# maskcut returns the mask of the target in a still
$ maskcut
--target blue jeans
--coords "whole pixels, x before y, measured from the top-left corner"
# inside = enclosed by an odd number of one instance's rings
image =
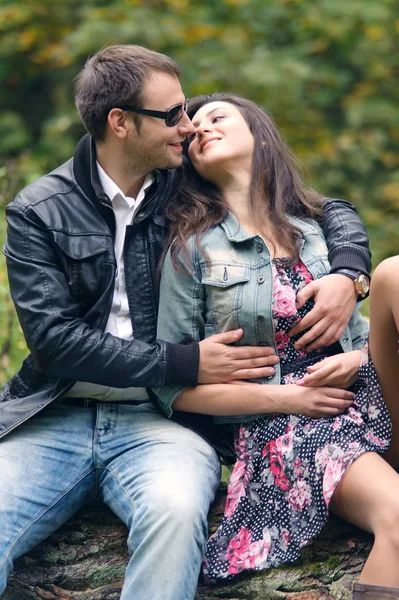
[[[203,439],[193,432],[166,419],[148,403],[137,406],[109,403],[88,407],[67,406],[65,401],[50,406],[0,440],[0,594],[4,591],[14,560],[42,541],[59,527],[87,501],[100,498],[125,523],[129,530],[128,545],[130,557],[120,600],[193,600],[207,537],[207,513],[219,483],[220,468],[216,453]]]

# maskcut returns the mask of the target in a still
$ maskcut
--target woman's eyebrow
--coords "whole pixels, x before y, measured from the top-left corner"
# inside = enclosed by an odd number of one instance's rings
[[[222,107],[218,107],[209,111],[205,116],[208,117],[214,113],[215,112],[219,110],[221,110]],[[192,121],[193,125],[196,127],[198,127],[198,122]]]

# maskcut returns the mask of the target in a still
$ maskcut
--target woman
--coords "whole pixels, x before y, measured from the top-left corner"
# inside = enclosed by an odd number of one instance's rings
[[[188,336],[201,339],[216,332],[243,327],[244,335],[239,343],[277,347],[279,359],[272,377],[251,384],[199,386],[193,389],[165,388],[157,391],[160,404],[169,417],[176,410],[215,415],[215,422],[241,423],[235,438],[236,462],[229,486],[224,519],[209,543],[203,570],[210,580],[225,579],[245,570],[258,570],[297,560],[301,547],[320,532],[327,519],[329,509],[375,534],[375,543],[360,578],[362,584],[398,586],[399,533],[395,527],[399,510],[399,477],[379,455],[388,449],[391,425],[373,366],[362,358],[361,350],[367,334],[367,326],[356,308],[338,346],[305,353],[289,330],[312,308],[311,300],[297,310],[296,295],[305,285],[329,272],[326,246],[317,222],[323,201],[315,192],[305,189],[289,152],[270,118],[254,103],[225,93],[193,100],[188,111],[198,131],[189,141],[189,157],[182,194],[168,207],[174,239],[163,264],[158,337],[175,342]],[[339,363],[342,377],[331,371],[331,364]],[[343,350],[347,353],[342,357],[328,356]],[[342,389],[357,380],[351,390]]]

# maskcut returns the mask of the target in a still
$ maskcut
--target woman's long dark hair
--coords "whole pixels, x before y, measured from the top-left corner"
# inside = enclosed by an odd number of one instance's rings
[[[319,218],[323,215],[322,198],[316,191],[306,188],[299,173],[297,160],[281,137],[273,121],[268,114],[253,102],[228,93],[215,93],[211,95],[198,96],[189,101],[188,115],[192,118],[202,106],[212,102],[226,102],[236,106],[243,116],[254,138],[254,147],[249,204],[252,221],[261,234],[265,232],[265,220],[270,226],[275,238],[288,250],[293,261],[299,257],[299,231],[286,217],[291,216],[302,218]],[[166,203],[166,211],[171,227],[168,246],[174,241],[171,250],[172,262],[178,269],[182,264],[178,257],[188,258],[187,239],[194,234],[199,248],[201,235],[211,227],[223,221],[229,209],[222,195],[214,184],[206,180],[196,172],[189,158],[187,144],[184,155],[182,182],[179,192]]]

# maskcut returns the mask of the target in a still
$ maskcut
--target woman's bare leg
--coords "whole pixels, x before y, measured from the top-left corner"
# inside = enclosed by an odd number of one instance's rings
[[[399,476],[386,461],[377,454],[369,452],[365,454],[355,461],[345,473],[332,498],[330,506],[330,510],[349,522],[375,535],[373,547],[363,569],[359,581],[366,584],[399,587]]]
[[[389,411],[392,423],[393,433],[391,445],[384,457],[393,467],[399,467],[399,359],[398,355],[399,307],[399,255],[383,261],[376,269],[371,283],[370,300],[370,353],[378,375],[385,401]]]

